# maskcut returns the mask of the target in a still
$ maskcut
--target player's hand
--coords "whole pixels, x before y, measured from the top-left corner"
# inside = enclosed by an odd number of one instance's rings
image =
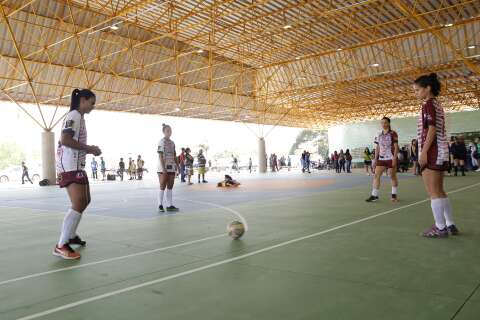
[[[419,162],[420,167],[425,167],[423,166],[427,165],[427,154],[425,153],[421,153],[420,157],[418,162]]]
[[[102,153],[101,149],[97,146],[91,145],[93,146],[89,146],[89,149],[86,151],[89,153],[95,155],[93,156],[98,156],[102,154]]]

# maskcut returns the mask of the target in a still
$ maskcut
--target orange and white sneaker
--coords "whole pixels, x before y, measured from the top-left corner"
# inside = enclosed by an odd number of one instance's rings
[[[60,257],[67,260],[73,260],[78,259],[82,256],[79,253],[74,251],[68,244],[66,244],[61,247],[60,248],[57,244],[55,247],[53,253],[53,255]]]

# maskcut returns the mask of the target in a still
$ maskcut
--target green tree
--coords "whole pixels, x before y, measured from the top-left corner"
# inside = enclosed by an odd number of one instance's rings
[[[315,151],[319,154],[323,156],[328,153],[328,131],[326,130],[315,131],[311,130],[303,130],[297,135],[296,140],[293,144],[290,149],[290,154],[294,154],[300,148],[303,143],[308,142],[313,142],[313,145],[315,145],[316,149]]]
[[[0,170],[2,170],[9,166],[14,165],[20,165],[23,160],[25,159],[25,155],[21,147],[16,144],[7,142],[0,144]]]

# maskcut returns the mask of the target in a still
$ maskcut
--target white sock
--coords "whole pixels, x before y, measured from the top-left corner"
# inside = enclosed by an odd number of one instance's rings
[[[79,224],[82,218],[83,214],[80,213],[72,209],[71,210],[77,214],[73,217],[75,217],[74,226],[70,235],[70,239],[72,239],[76,237],[77,235],[76,231],[77,231]]]
[[[446,225],[444,214],[444,204],[443,199],[439,198],[435,199],[431,199],[431,206],[435,222],[436,227],[439,229],[443,229],[447,226]]]
[[[162,205],[163,207],[163,202],[165,190],[161,190],[159,191],[158,200],[158,205],[160,206]]]
[[[69,242],[70,238],[70,236],[74,231],[76,219],[76,215],[82,215],[72,209],[69,209],[63,221],[61,234],[59,239],[58,246],[61,247]]]
[[[393,186],[392,187],[392,194],[396,194],[395,195],[397,194],[397,187]]]
[[[173,194],[172,189],[168,189],[166,190],[167,206],[173,206]]]
[[[373,188],[372,191],[372,196],[378,197],[379,191],[378,189]]]
[[[443,198],[442,201],[443,199],[444,216],[446,221],[446,225],[449,226],[454,225],[452,210],[452,207],[449,198]]]

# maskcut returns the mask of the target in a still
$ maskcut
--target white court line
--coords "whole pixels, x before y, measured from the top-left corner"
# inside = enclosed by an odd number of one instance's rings
[[[178,200],[183,201],[194,203],[202,204],[219,208],[227,211],[233,214],[239,218],[245,227],[245,230],[248,231],[248,225],[246,219],[237,211],[228,207],[209,202],[205,202],[201,201],[191,200],[179,198],[177,198]]]
[[[235,257],[182,272],[150,281],[141,283],[137,285],[132,286],[95,296],[58,307],[50,309],[24,317],[19,318],[16,320],[30,320],[38,318],[61,311],[73,308],[85,304],[103,299],[120,294],[149,286],[198,272],[243,259],[278,248],[286,246],[290,244],[313,238],[333,231],[341,229],[366,221],[398,211],[402,209],[417,205],[428,201],[431,199],[425,199],[410,204],[399,207],[360,219],[322,231],[297,238],[274,245],[257,250]],[[447,193],[451,194],[459,192],[480,185],[480,183],[470,185]]]
[[[39,215],[34,213],[24,212],[21,214],[28,214],[32,216],[45,217],[43,216],[49,215],[53,216],[54,215],[65,215],[65,212],[57,212],[54,208],[54,210],[34,208],[29,207],[9,206],[0,205],[0,208],[15,209],[22,209],[36,211],[46,212],[46,214]],[[88,216],[110,219],[120,220],[124,220],[133,222],[137,222],[150,221],[158,218],[159,217],[145,218],[135,218],[119,217],[92,213],[88,210],[84,212]],[[102,208],[98,211],[109,210],[113,210],[106,208]],[[93,211],[97,208],[92,208]],[[0,222],[4,220],[0,219]],[[1,218],[1,213],[0,217]]]
[[[158,248],[117,257],[87,263],[76,265],[69,267],[61,268],[20,277],[15,278],[3,281],[0,282],[0,286],[7,284],[16,282],[28,279],[36,278],[42,276],[56,273],[64,271],[77,269],[109,262],[116,261],[139,256],[146,255],[171,249],[189,245],[202,242],[209,240],[227,236],[225,233],[203,238],[181,243],[165,247]]]

